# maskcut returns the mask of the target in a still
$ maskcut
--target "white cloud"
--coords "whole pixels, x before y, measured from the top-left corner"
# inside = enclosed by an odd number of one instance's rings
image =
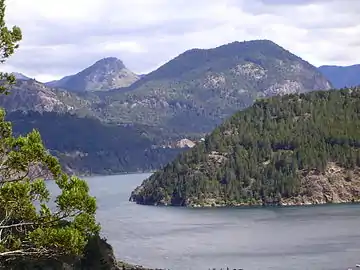
[[[7,0],[7,20],[9,24],[16,24],[22,28],[24,37],[19,50],[9,61],[4,69],[18,71],[41,80],[57,78],[77,72],[101,58],[109,56],[119,57],[130,69],[140,73],[153,69],[188,49],[195,48],[209,48],[237,40],[270,39],[306,60],[315,65],[330,64],[347,65],[360,63],[360,6],[360,1],[355,0],[220,0],[107,0]]]

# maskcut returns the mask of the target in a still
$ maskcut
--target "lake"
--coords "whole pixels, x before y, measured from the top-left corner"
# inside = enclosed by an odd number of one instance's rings
[[[128,201],[131,191],[146,178],[149,174],[129,174],[131,175],[108,176],[87,178],[92,194],[97,197],[99,208],[97,218],[102,223],[103,234],[114,248],[117,259],[150,267],[168,268],[175,270],[221,268],[242,268],[246,270],[268,269],[337,270],[355,268],[355,264],[360,262],[360,205],[344,205],[293,207],[201,209],[193,209],[170,207],[141,206]]]

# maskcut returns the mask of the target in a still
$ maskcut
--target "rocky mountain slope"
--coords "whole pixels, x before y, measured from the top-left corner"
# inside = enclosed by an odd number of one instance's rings
[[[29,80],[32,79],[28,77],[21,73],[16,72],[12,72],[12,76],[13,74],[17,80]]]
[[[326,90],[331,88],[329,81],[312,65],[272,42],[267,40],[257,40],[245,42],[235,42],[212,49],[193,49],[185,52],[134,83],[125,91],[112,91],[108,93],[102,107],[105,114],[115,121],[121,115],[123,121],[136,121],[146,124],[153,124],[170,127],[178,131],[195,132],[208,132],[236,111],[250,106],[257,98],[294,93],[300,93],[315,90]]]
[[[59,89],[48,87],[38,81],[31,79],[26,80],[17,80],[16,84],[10,89],[10,94],[0,96],[0,107],[4,108],[8,112],[21,110],[19,111],[60,112],[68,112],[77,113],[80,115],[92,115],[96,114],[91,110],[91,105],[98,99],[93,95],[92,100],[85,97],[86,96],[80,97],[79,95]]]
[[[340,89],[340,88],[349,87],[359,86],[360,84],[360,64],[356,65],[346,66],[331,66],[327,65],[321,66],[319,67],[319,71],[331,82],[334,87]]]
[[[74,75],[67,76],[57,81],[48,82],[47,85],[53,87],[63,88],[75,92],[108,90],[116,88],[126,87],[130,85],[139,79],[139,76],[132,72],[126,68],[122,61],[114,57],[109,57],[100,60],[95,63],[91,66]]]
[[[293,94],[282,97],[275,97],[257,101],[252,107],[237,113],[212,132],[203,143],[180,155],[172,162],[143,182],[132,194],[130,199],[141,204],[162,204],[186,206],[258,205],[278,204],[283,205],[349,202],[360,201],[360,87],[338,91],[318,91],[304,94]]]
[[[25,110],[67,111],[72,110],[81,115],[88,115],[95,116],[105,122],[118,123],[135,123],[153,126],[168,130],[175,134],[194,135],[198,138],[203,134],[209,132],[218,124],[238,110],[248,107],[258,98],[291,93],[300,93],[315,90],[326,90],[332,86],[315,67],[272,42],[267,40],[258,40],[245,42],[235,42],[212,49],[193,49],[185,52],[162,66],[158,69],[138,79],[135,75],[126,78],[133,82],[130,86],[109,91],[89,91],[114,88],[117,84],[109,85],[108,82],[123,72],[127,72],[122,62],[115,58],[106,58],[98,61],[94,65],[75,75],[65,77],[61,80],[43,85],[32,80],[17,85],[12,101],[6,103],[6,108],[12,110],[18,109]],[[60,87],[72,90],[68,92],[55,87]],[[0,106],[4,104],[0,99]]]

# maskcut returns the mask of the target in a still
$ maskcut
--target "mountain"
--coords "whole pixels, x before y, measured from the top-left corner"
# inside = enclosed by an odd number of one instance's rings
[[[318,91],[259,100],[251,107],[234,115],[213,131],[204,142],[181,154],[172,162],[143,182],[132,194],[130,199],[141,204],[164,204],[186,206],[259,205],[287,205],[350,202],[360,202],[360,88],[355,88],[336,91]]]
[[[29,80],[32,79],[28,77],[21,73],[16,72],[12,72],[12,76],[13,74],[17,80]]]
[[[126,87],[130,85],[139,79],[139,76],[132,72],[126,68],[122,61],[114,57],[109,57],[100,60],[95,63],[91,66],[74,75],[67,76],[57,81],[48,82],[47,85],[53,87],[57,87],[66,89],[72,91],[76,92],[89,91],[100,91],[108,90],[116,88]]]
[[[274,95],[280,95],[292,93],[300,93],[315,90],[326,90],[331,88],[331,84],[325,78],[315,67],[269,40],[254,40],[256,41],[235,42],[212,49],[193,49],[183,53],[154,71],[146,75],[122,91],[109,91],[102,105],[103,112],[110,119],[116,122],[120,114],[122,121],[162,126],[173,129],[179,132],[193,132],[197,133],[208,132],[236,111],[250,106],[256,99]]]
[[[334,87],[340,89],[340,88],[349,87],[359,86],[360,84],[360,64],[356,65],[346,66],[331,66],[327,65],[321,66],[319,67],[319,71],[331,82]]]
[[[59,89],[52,88],[32,79],[27,80],[17,80],[16,84],[10,89],[10,95],[0,95],[0,107],[3,107],[8,112],[20,110],[21,111],[34,111],[45,112],[47,111],[77,113],[80,115],[95,115],[90,106],[98,100],[96,96],[89,95],[81,97],[73,93]]]
[[[82,118],[66,113],[59,114],[55,112],[25,112],[18,111],[7,114],[6,120],[12,121],[14,133],[18,135],[25,134],[35,129],[39,130],[45,145],[54,155],[58,157],[65,170],[72,173],[93,175],[91,174],[109,174],[129,172],[136,172],[151,171],[160,168],[174,158],[183,149],[175,148],[163,148],[160,144],[160,139],[166,139],[166,135],[151,127],[136,125],[120,126],[105,124],[96,119],[86,117]]]

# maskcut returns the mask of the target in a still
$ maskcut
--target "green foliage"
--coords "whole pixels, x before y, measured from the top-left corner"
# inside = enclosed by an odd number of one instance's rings
[[[48,153],[42,142],[39,132],[33,131],[25,136],[13,137],[10,123],[4,120],[4,113],[1,109],[0,114],[0,165],[0,262],[26,256],[40,257],[59,257],[67,255],[81,255],[89,237],[98,233],[100,228],[95,219],[96,205],[95,199],[89,195],[89,189],[86,182],[76,177],[70,177],[62,172],[57,159]],[[55,200],[55,206],[51,209],[49,205],[50,195],[43,179],[50,179],[55,180],[62,193]]]
[[[27,258],[54,258],[58,259],[69,255],[74,256],[82,254],[88,239],[98,233],[100,228],[95,219],[96,205],[95,199],[89,195],[89,189],[86,182],[76,177],[70,177],[62,172],[61,167],[57,159],[50,154],[44,146],[39,132],[35,130],[23,136],[13,137],[11,122],[5,121],[5,113],[1,108],[0,113],[0,268],[6,267],[7,262]],[[5,0],[0,0],[0,62],[4,63],[8,57],[12,55],[18,47],[18,43],[21,39],[21,31],[17,26],[10,30],[5,26]],[[45,184],[45,179],[52,180],[56,182],[61,191],[55,200],[55,206],[50,209],[50,195]],[[0,79],[2,83],[0,87],[0,94],[7,93],[9,85],[15,82],[14,76],[1,72]]]
[[[15,26],[9,30],[5,23],[5,0],[0,0],[0,64],[5,63],[6,59],[12,55],[19,46],[19,42],[21,41],[22,37],[21,31],[19,27]],[[15,83],[15,77],[11,74],[0,72],[0,81],[4,82],[0,87],[0,94],[7,93],[8,86]]]
[[[37,112],[30,112],[26,113],[18,112],[14,112],[8,115],[7,120],[11,121],[13,125],[14,133],[19,134],[26,134],[36,128],[41,133],[45,145],[53,154],[57,156],[64,168],[84,174],[109,174],[126,172],[149,171],[161,168],[174,158],[181,151],[178,149],[154,148],[153,145],[160,145],[168,141],[170,135],[162,132],[155,128],[141,125],[118,126],[101,123],[100,121],[92,118],[81,118],[68,114],[59,114],[52,112],[45,112],[41,114]]]
[[[298,195],[301,187],[301,177],[300,172],[306,173],[312,171],[324,172],[329,162],[334,162],[342,167],[350,169],[360,165],[360,88],[337,91],[323,91],[297,95],[290,95],[257,101],[252,107],[237,113],[213,131],[204,143],[180,155],[171,163],[145,181],[140,188],[133,192],[132,199],[140,203],[151,204],[162,202],[171,203],[175,205],[185,205],[190,202],[201,202],[207,198],[216,198],[227,204],[234,202],[254,203],[260,201],[267,203],[276,203],[281,198],[290,198]]]

